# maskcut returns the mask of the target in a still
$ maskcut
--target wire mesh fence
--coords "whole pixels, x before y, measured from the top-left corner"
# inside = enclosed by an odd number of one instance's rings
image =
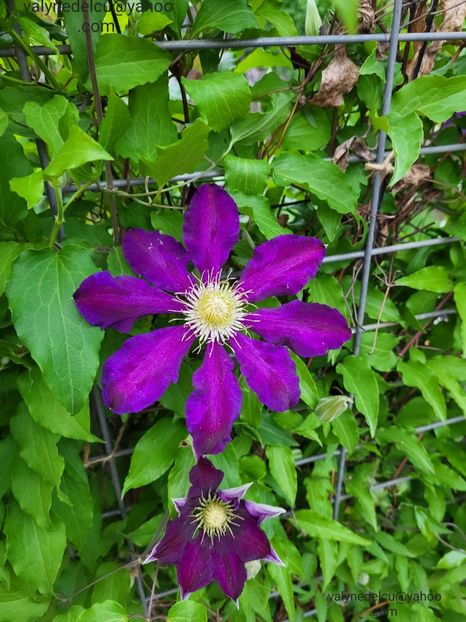
[[[337,46],[373,42],[380,42],[389,44],[384,94],[381,115],[386,116],[390,113],[398,48],[400,42],[450,41],[459,44],[466,39],[466,33],[450,32],[402,32],[402,0],[394,0],[390,33],[280,37],[261,37],[254,39],[226,39],[170,41],[157,41],[157,45],[168,51],[178,51],[183,53],[200,50],[257,48],[287,46],[333,45]],[[361,350],[361,338],[364,333],[398,326],[396,322],[378,322],[371,324],[364,323],[372,262],[375,256],[391,254],[401,251],[453,244],[459,240],[454,237],[441,237],[380,247],[375,246],[378,214],[384,190],[384,173],[376,170],[371,178],[372,188],[368,232],[364,250],[360,250],[327,256],[323,263],[351,261],[363,261],[360,282],[361,287],[355,325],[352,330],[354,337],[353,354],[358,355]],[[103,463],[109,468],[118,508],[103,513],[102,518],[127,517],[129,509],[121,495],[122,490],[116,460],[132,454],[133,448],[115,449],[99,389],[95,387],[93,393],[93,402],[96,416],[104,442],[105,454],[90,457],[87,462],[88,467]],[[333,518],[338,519],[342,503],[351,497],[344,492],[347,451],[341,446],[330,453],[321,453],[296,459],[296,467],[304,467],[331,457],[338,460],[337,475],[333,505]],[[104,180],[87,185],[86,191],[102,192],[110,187],[117,189],[142,185],[147,187],[156,183],[153,178],[143,177],[136,178]],[[28,51],[17,45],[10,48],[0,49],[0,57],[16,57],[23,81],[32,81],[28,63]],[[137,568],[136,581],[138,594],[146,616],[149,602],[154,597],[147,595],[138,561],[138,555],[132,542],[128,538],[128,548]],[[208,179],[222,179],[223,171],[216,169],[175,176],[170,183],[187,183]],[[444,154],[466,151],[466,143],[439,145],[423,145],[419,155]],[[417,321],[447,321],[450,316],[455,314],[455,309],[439,309],[435,311],[416,315]],[[387,134],[379,129],[374,163],[381,166],[389,152],[386,148]],[[465,417],[459,416],[415,428],[417,433],[423,433],[465,421]],[[370,490],[375,491],[410,482],[409,476],[373,483]],[[47,148],[43,141],[36,139],[41,168],[45,169],[48,164]],[[36,56],[56,55],[57,51],[41,46],[31,46],[29,52]],[[56,198],[47,181],[45,191],[52,213],[57,214]],[[157,600],[175,595],[177,587],[157,593]],[[76,184],[68,184],[63,190],[64,194],[76,192],[79,188]],[[69,45],[57,46],[58,53],[67,55],[72,53]],[[316,609],[304,612],[304,618],[316,615]],[[9,0],[10,11],[14,10],[14,0]],[[351,162],[361,161],[357,156],[351,156]],[[280,595],[272,592],[272,598]]]

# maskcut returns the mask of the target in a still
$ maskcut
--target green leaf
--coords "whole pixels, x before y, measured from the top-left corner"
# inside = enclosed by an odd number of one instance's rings
[[[291,357],[296,365],[296,370],[298,375],[300,388],[300,397],[306,404],[312,408],[314,408],[318,399],[318,391],[314,380],[309,370],[303,360],[292,352],[290,352]]]
[[[210,130],[199,118],[191,125],[186,127],[181,135],[181,139],[166,147],[159,147],[157,150],[157,156],[155,160],[150,162],[146,160],[144,163],[147,171],[155,177],[160,187],[173,177],[180,174],[193,172],[202,161],[208,146],[207,136]]]
[[[62,562],[62,558],[66,545],[65,527],[60,523],[48,529],[39,526],[29,515],[25,513],[15,504],[9,506],[4,528],[7,538],[7,547],[8,557],[16,574],[36,588],[43,594],[52,594],[53,586]]]
[[[350,478],[345,481],[345,485],[347,492],[356,499],[361,511],[361,517],[371,525],[376,532],[377,530],[377,519],[375,502],[375,498],[370,488],[372,477],[372,466],[369,464],[363,464],[355,469],[352,473]]]
[[[459,566],[466,562],[466,552],[461,551],[457,550],[453,551],[453,550],[446,553],[437,563],[437,568],[440,569],[445,569],[445,570],[458,567]]]
[[[416,113],[405,116],[400,116],[395,113],[388,115],[389,129],[388,133],[390,137],[395,156],[395,168],[392,176],[390,180],[390,185],[394,185],[398,181],[404,177],[414,163],[419,158],[420,149],[424,136],[423,126],[422,122]]]
[[[361,344],[361,356],[367,359],[370,366],[380,371],[387,372],[393,369],[396,365],[398,360],[395,351],[395,349],[399,341],[398,337],[390,333],[384,332],[368,332],[362,335]]]
[[[11,485],[13,494],[22,510],[34,519],[39,526],[45,528],[50,527],[50,519],[49,515],[52,501],[52,493],[54,485],[49,482],[44,480],[31,469],[27,465],[21,458],[17,457],[12,465],[11,476]]]
[[[320,199],[326,201],[331,208],[340,213],[355,212],[357,205],[357,196],[345,175],[337,165],[313,154],[306,155],[288,154],[283,154],[273,161],[274,176],[278,179],[283,179],[289,182],[298,184],[303,186]]]
[[[263,197],[255,197],[256,200],[253,205],[253,212],[254,220],[259,230],[268,241],[269,239],[292,232],[288,229],[278,224],[276,217],[270,208],[268,200]]]
[[[10,276],[13,263],[24,247],[20,244],[16,242],[0,242],[0,296],[4,293],[6,284]]]
[[[387,550],[393,553],[401,555],[407,557],[416,557],[417,555],[413,553],[402,543],[393,536],[385,531],[381,531],[376,534],[375,538],[380,545]]]
[[[334,0],[335,7],[338,14],[342,19],[345,25],[350,32],[355,32],[357,24],[358,16],[358,10],[359,4],[358,0]]]
[[[56,95],[52,99],[42,105],[34,101],[30,101],[25,104],[23,111],[27,124],[34,130],[35,134],[43,140],[47,145],[50,156],[54,157],[59,152],[63,145],[64,141],[59,123],[66,113],[71,114],[77,124],[79,117],[78,110],[65,97]]]
[[[241,141],[247,144],[252,144],[260,140],[264,140],[279,126],[287,120],[290,110],[291,96],[286,93],[275,93],[271,99],[272,106],[270,110],[263,113],[250,113],[243,119],[236,121],[231,127],[231,145]]]
[[[296,618],[296,614],[293,590],[293,586],[291,574],[289,569],[283,566],[280,566],[276,564],[268,564],[267,567],[268,572],[275,584],[286,609],[290,622],[294,622]]]
[[[466,94],[466,76],[459,76],[448,78],[438,75],[426,75],[408,83],[394,95],[392,109],[397,115],[404,117],[415,111],[423,114],[433,121],[440,123],[450,118],[454,112],[463,111]]]
[[[270,446],[266,448],[266,454],[269,461],[269,466],[271,474],[278,485],[289,505],[293,507],[295,503],[297,490],[297,475],[291,448],[282,446]]]
[[[195,36],[201,32],[211,28],[216,28],[229,33],[235,34],[248,28],[256,28],[257,24],[254,15],[245,0],[225,0],[221,4],[216,0],[204,0],[194,22],[191,37]]]
[[[185,601],[177,602],[172,606],[168,612],[167,622],[207,622],[207,611],[203,604],[191,600],[187,600]]]
[[[170,56],[163,50],[159,48],[151,41],[132,36],[127,36],[120,34],[108,34],[100,38],[96,50],[95,65],[101,93],[106,94],[110,88],[116,92],[126,92],[135,87],[149,82],[153,82],[168,69],[170,62]]]
[[[42,170],[38,170],[25,177],[17,177],[10,179],[10,189],[18,194],[18,195],[26,200],[28,209],[31,209],[40,203],[44,193],[44,182]]]
[[[93,139],[77,126],[74,126],[70,131],[68,138],[47,167],[44,172],[47,177],[59,177],[67,170],[75,169],[87,163],[102,160],[113,160],[113,157],[109,154]]]
[[[428,367],[420,362],[410,361],[407,362],[399,361],[397,367],[398,371],[402,374],[404,384],[408,386],[418,388],[421,392],[423,397],[432,407],[437,418],[441,420],[446,420],[446,407],[444,398],[437,381],[434,375]]]
[[[168,106],[168,90],[167,77],[163,76],[157,82],[140,86],[131,91],[129,102],[129,109],[131,116],[131,121],[128,128],[116,145],[119,154],[136,160],[153,160],[157,154],[157,147],[169,145],[178,139],[176,128],[171,119],[171,115]]]
[[[28,348],[41,369],[46,383],[71,413],[79,411],[91,389],[99,362],[98,354],[103,332],[89,325],[82,319],[75,306],[72,296],[81,282],[96,270],[89,251],[71,246],[66,246],[58,253],[46,250],[23,252],[15,263],[11,280],[7,288],[7,292],[15,328],[21,340]]]
[[[23,219],[27,213],[27,206],[25,200],[10,189],[9,180],[15,177],[21,177],[26,176],[33,172],[32,166],[26,158],[22,147],[14,136],[11,130],[7,130],[0,138],[0,152],[2,155],[2,165],[0,179],[0,224],[2,228],[6,226],[11,227]]]
[[[289,151],[297,150],[316,151],[327,145],[331,137],[331,115],[328,110],[313,107],[295,115],[285,135],[282,145],[283,149]]]
[[[434,292],[439,293],[446,293],[452,291],[453,287],[453,284],[447,269],[442,266],[428,266],[417,271],[407,276],[396,280],[394,285],[406,286],[414,289]]]
[[[220,131],[230,126],[233,121],[246,115],[249,111],[251,100],[250,89],[247,82],[243,76],[229,72],[206,74],[201,80],[190,80],[182,77],[182,83],[193,100],[210,127],[215,131]]]
[[[334,575],[337,567],[338,561],[337,554],[338,556],[338,545],[334,540],[324,539],[319,539],[317,543],[317,548],[320,564],[322,571],[323,579],[322,590],[325,590],[327,586],[330,582]]]
[[[100,127],[99,140],[103,148],[107,151],[113,153],[115,146],[119,140],[127,130],[131,122],[128,106],[122,100],[110,90],[107,100],[108,102],[106,111]]]
[[[164,29],[168,24],[172,23],[172,20],[165,15],[161,13],[151,12],[147,12],[142,14],[137,24],[137,32],[143,35],[149,35],[153,33]]]
[[[4,110],[0,109],[0,137],[4,134],[9,124],[9,121],[8,116]]]
[[[99,603],[94,603],[91,608],[85,610],[77,617],[76,622],[128,622],[128,616],[124,607],[119,603],[111,600],[107,600]]]
[[[345,527],[340,523],[318,513],[312,510],[297,510],[294,516],[296,520],[297,527],[301,529],[309,536],[314,537],[345,542],[365,546],[370,544],[370,541],[358,535]]]
[[[45,383],[39,370],[35,368],[18,378],[19,389],[31,415],[35,422],[54,433],[64,437],[91,442],[99,441],[99,438],[90,433],[89,428],[90,422],[89,407],[87,402],[77,415],[73,416],[69,413]]]
[[[34,422],[25,408],[21,403],[17,413],[10,419],[10,426],[13,437],[18,444],[20,449],[20,455],[30,468],[52,485],[56,487],[59,485],[64,467],[64,462],[62,457],[58,452],[56,445],[58,441],[58,437]]]
[[[183,215],[181,211],[171,210],[166,209],[159,213],[153,212],[151,214],[151,223],[154,229],[162,232],[173,237],[181,243],[183,240]]]
[[[417,468],[423,472],[432,475],[434,472],[434,467],[427,451],[420,440],[412,433],[408,429],[398,428],[391,428],[389,429],[381,429],[378,434],[378,438],[385,442],[392,442],[401,451],[406,454],[409,461]]]
[[[359,435],[357,422],[352,412],[347,410],[332,421],[332,429],[340,442],[345,448],[348,454],[352,454],[356,448],[359,440]]]
[[[463,358],[466,358],[466,283],[458,283],[454,288],[454,300],[458,310],[458,313],[461,319],[460,331],[462,348],[463,352]],[[1,249],[0,252],[1,255]],[[1,286],[0,289],[1,292]]]
[[[0,584],[0,622],[27,622],[41,619],[49,607],[49,601],[41,602],[33,599],[29,593],[25,593],[21,591],[11,591]]]
[[[84,84],[89,72],[87,54],[86,38],[82,30],[83,20],[81,11],[69,10],[70,11],[63,10],[63,18],[66,29],[67,35],[71,44],[72,54],[71,58],[74,72],[78,74]],[[91,33],[92,49],[95,54],[95,49],[101,33],[100,28],[106,13],[105,4],[91,2],[88,6],[90,24],[92,24]],[[93,29],[97,26],[96,30]]]
[[[349,408],[352,407],[353,399],[345,395],[332,396],[334,395],[326,397],[320,399],[315,409],[315,412],[319,419],[324,422],[331,422],[337,418]]]
[[[348,392],[352,393],[355,397],[356,408],[363,414],[370,429],[371,436],[374,437],[377,424],[379,409],[379,387],[376,375],[369,366],[365,359],[352,355],[348,355],[342,362],[338,364],[336,369],[343,377],[343,383]]]
[[[182,439],[186,436],[186,430],[180,422],[173,422],[168,419],[162,419],[154,425],[140,438],[135,447],[131,460],[130,469],[125,481],[122,495],[126,494],[128,490],[146,485],[158,479],[169,469],[174,460],[177,448]]]
[[[224,160],[226,185],[229,191],[239,191],[243,193],[252,195],[261,194],[265,189],[267,184],[268,168],[268,163],[264,160],[259,160],[237,157],[229,154]]]

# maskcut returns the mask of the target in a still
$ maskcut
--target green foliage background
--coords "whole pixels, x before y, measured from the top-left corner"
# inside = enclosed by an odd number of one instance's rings
[[[299,620],[313,608],[318,621],[389,619],[390,611],[364,599],[367,592],[431,594],[432,600],[391,603],[399,620],[465,620],[466,536],[464,433],[466,366],[466,278],[464,247],[466,236],[461,153],[419,156],[420,143],[451,144],[461,141],[465,118],[452,116],[464,106],[466,90],[465,57],[453,43],[440,48],[431,74],[410,81],[406,71],[416,49],[400,43],[392,113],[381,118],[387,47],[370,43],[346,46],[349,58],[360,68],[359,79],[339,107],[317,106],[310,101],[321,85],[323,69],[336,57],[334,47],[316,46],[291,49],[269,49],[167,53],[153,44],[157,39],[282,36],[304,33],[305,5],[275,0],[204,0],[189,9],[186,0],[174,0],[171,12],[119,15],[122,34],[93,34],[96,73],[103,104],[103,120],[94,97],[80,13],[66,12],[61,19],[37,14],[18,1],[9,16],[2,4],[0,46],[72,44],[73,56],[29,57],[33,84],[25,83],[13,58],[0,60],[0,400],[0,526],[0,621],[94,622],[144,619],[136,581],[139,572],[148,597],[175,587],[174,569],[139,565],[173,509],[169,499],[184,495],[193,458],[186,434],[183,410],[198,360],[193,356],[182,368],[179,382],[148,412],[121,417],[106,413],[127,511],[121,514],[120,496],[114,490],[98,420],[100,363],[123,342],[121,334],[89,327],[79,316],[70,297],[82,279],[101,268],[118,275],[131,273],[116,242],[120,231],[132,227],[154,228],[180,238],[183,211],[197,182],[171,181],[175,176],[200,170],[223,177],[241,212],[242,232],[231,261],[234,270],[246,265],[255,245],[287,231],[320,237],[328,247],[327,256],[365,248],[372,173],[360,162],[343,165],[347,152],[369,158],[379,129],[387,130],[395,156],[378,219],[377,246],[456,235],[458,242],[374,257],[364,324],[389,323],[384,327],[363,332],[361,356],[353,356],[351,342],[327,357],[297,362],[303,399],[293,412],[268,413],[243,383],[243,408],[232,443],[212,461],[225,471],[225,486],[256,482],[248,494],[256,500],[288,508],[287,516],[264,527],[287,567],[265,565],[246,585],[237,611],[214,584],[179,603],[174,590],[151,602],[152,620]],[[318,276],[303,289],[303,298],[339,308],[354,327],[360,288],[361,261],[325,262]],[[111,174],[116,179],[153,176],[157,183],[94,193],[87,186]],[[349,454],[340,521],[331,518],[341,444]],[[378,27],[389,28],[391,5],[376,1]],[[415,318],[442,307],[454,311],[439,322]],[[47,181],[59,206],[55,222],[42,189]],[[36,140],[45,142],[51,161],[42,173]],[[323,23],[339,28],[328,3],[319,3]],[[343,591],[362,596],[345,604],[328,596]],[[141,319],[133,333],[143,332],[164,320]],[[351,138],[350,147],[339,149],[341,167],[325,158]],[[453,424],[422,432],[417,428],[455,417]],[[92,24],[112,23],[111,15],[91,14]],[[323,453],[326,457],[300,466],[300,460]],[[401,477],[391,488],[376,484]]]

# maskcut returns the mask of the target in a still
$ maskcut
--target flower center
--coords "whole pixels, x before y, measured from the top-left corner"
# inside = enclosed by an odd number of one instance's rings
[[[196,528],[193,534],[194,538],[197,532],[202,530],[202,534],[201,543],[206,534],[210,539],[212,544],[215,537],[219,538],[228,532],[233,535],[231,525],[238,525],[237,520],[242,520],[242,517],[236,515],[232,508],[231,502],[221,500],[216,494],[212,495],[209,491],[208,497],[201,496],[199,504],[190,515],[193,519],[192,523],[196,524]]]
[[[227,278],[223,280],[220,272],[216,275],[208,275],[207,281],[200,280],[187,292],[176,298],[185,307],[182,311],[186,325],[190,328],[193,334],[198,337],[201,345],[207,342],[213,342],[224,343],[238,332],[246,329],[243,322],[247,312],[247,294],[238,285]]]

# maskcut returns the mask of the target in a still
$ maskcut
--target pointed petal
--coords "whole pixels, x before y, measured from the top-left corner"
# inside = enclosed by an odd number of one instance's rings
[[[271,552],[267,557],[263,558],[265,560],[263,561],[274,563],[277,565],[285,567],[286,565],[281,559],[278,555],[273,547],[271,547]]]
[[[251,329],[267,341],[287,346],[299,355],[304,357],[319,356],[326,354],[328,350],[338,348],[351,338],[351,331],[344,316],[337,310],[328,306],[314,303],[310,304],[296,300],[276,308],[260,309],[250,316],[254,319]]]
[[[271,547],[266,535],[258,525],[257,520],[250,515],[242,508],[240,515],[243,520],[238,520],[238,527],[235,528],[234,543],[232,548],[237,554],[243,562],[247,562],[262,559],[271,554]]]
[[[224,489],[218,492],[221,499],[225,501],[240,501],[252,485],[252,482],[233,488],[228,489]]]
[[[184,551],[185,545],[191,541],[192,529],[189,528],[189,523],[180,519],[176,519],[168,522],[165,534],[161,539],[154,547],[149,555],[142,563],[147,563],[158,560],[162,563],[176,564],[180,559]]]
[[[193,488],[216,490],[220,484],[224,476],[223,472],[215,468],[213,465],[208,459],[201,457],[195,466],[190,471],[189,478]]]
[[[145,278],[160,288],[173,292],[183,292],[191,288],[192,278],[187,269],[189,258],[187,253],[183,246],[172,237],[155,231],[146,231],[142,229],[134,229],[126,232],[122,245],[124,256],[135,273]]]
[[[192,540],[187,543],[184,549],[183,554],[177,565],[177,575],[183,599],[193,592],[206,586],[213,579],[213,568],[212,555],[208,546],[200,545],[200,537],[195,540]]]
[[[245,506],[248,512],[257,519],[259,525],[267,518],[272,518],[280,515],[286,512],[284,509],[276,506],[271,506],[266,504],[262,504],[247,500],[245,500]]]
[[[183,359],[191,347],[193,339],[185,339],[186,330],[184,326],[178,326],[159,329],[150,333],[138,335],[127,340],[119,350],[106,360],[103,368],[102,377],[103,399],[108,408],[119,414],[131,412],[137,412],[149,406],[161,397],[170,384],[177,381],[180,367]]]
[[[217,273],[226,261],[239,236],[239,221],[238,208],[229,194],[214,184],[203,184],[195,193],[185,214],[183,233],[186,247],[194,264],[201,272],[212,270]]]
[[[187,427],[193,438],[193,443],[196,455],[220,453],[231,439],[231,434],[233,423],[239,416],[241,408],[242,394],[238,381],[233,372],[233,362],[221,345],[213,342],[206,350],[203,363],[193,375],[194,392],[188,398],[186,408]]]
[[[179,516],[181,512],[181,510],[185,507],[187,500],[187,498],[173,498],[172,501],[178,514]]]
[[[256,247],[253,257],[246,266],[240,279],[240,283],[243,290],[249,292],[247,296],[250,301],[259,301],[270,296],[293,295],[300,291],[310,279],[314,277],[325,255],[325,248],[322,242],[315,238],[293,235],[283,235],[274,238]]]
[[[257,341],[239,333],[231,342],[242,372],[251,388],[265,405],[272,410],[285,411],[298,403],[300,395],[299,381],[296,372],[296,367],[285,347]]]
[[[214,578],[217,582],[225,594],[233,600],[235,600],[240,596],[247,578],[247,574],[244,563],[234,550],[226,550],[222,547],[213,549],[213,568]]]
[[[106,271],[93,274],[83,281],[73,296],[79,311],[88,323],[105,329],[110,328],[123,332],[129,332],[135,320],[145,315],[174,312],[183,307],[166,293],[138,278],[130,276],[121,276],[115,277]]]

